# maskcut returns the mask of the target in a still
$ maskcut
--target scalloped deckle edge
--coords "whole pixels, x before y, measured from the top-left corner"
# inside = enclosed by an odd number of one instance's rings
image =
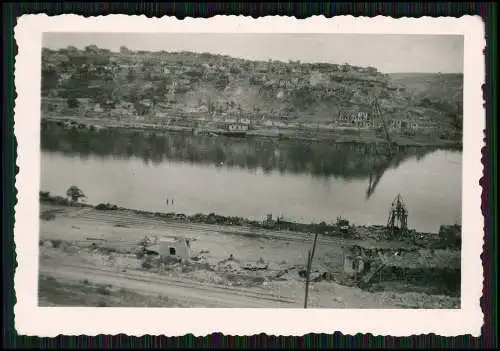
[[[459,18],[448,17],[394,18],[378,16],[373,18],[346,16],[330,18],[315,16],[300,21],[292,17],[269,16],[256,19],[240,16],[217,16],[207,19],[148,18],[144,16],[111,15],[87,18],[75,15],[48,16],[40,14],[21,16],[15,29],[15,38],[18,49],[15,65],[15,83],[16,91],[14,132],[18,143],[17,165],[20,171],[16,177],[17,199],[14,230],[18,268],[15,275],[15,289],[18,303],[14,306],[16,328],[19,334],[37,336],[119,334],[138,336],[145,334],[175,336],[190,334],[202,336],[217,332],[227,335],[251,335],[263,333],[270,335],[302,335],[310,333],[332,333],[338,331],[346,335],[369,333],[376,335],[407,336],[433,333],[445,336],[467,335],[478,336],[484,320],[479,301],[482,293],[483,271],[480,256],[483,244],[480,179],[482,175],[481,150],[483,145],[484,113],[481,86],[484,82],[484,25],[479,17],[466,16]],[[40,173],[40,114],[41,38],[43,32],[70,32],[127,32],[158,33],[165,32],[200,33],[359,33],[382,34],[447,34],[464,35],[464,134],[462,203],[463,207],[462,297],[461,310],[451,310],[295,309],[196,309],[118,308],[41,308],[37,306],[39,207],[38,200]]]

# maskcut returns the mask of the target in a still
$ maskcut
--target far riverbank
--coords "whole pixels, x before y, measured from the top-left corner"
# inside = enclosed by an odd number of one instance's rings
[[[310,142],[329,140],[333,143],[383,144],[387,143],[386,140],[372,131],[341,129],[324,129],[320,128],[316,129],[306,128],[300,129],[267,127],[248,131],[245,136],[252,137],[272,138],[294,140],[300,140]],[[197,133],[197,129],[190,126],[178,125],[169,125],[150,123],[123,121],[101,118],[92,118],[77,116],[47,116],[42,118],[42,123],[53,123],[75,129],[122,129],[144,131],[171,132],[188,133],[192,134]],[[393,137],[393,141],[399,146],[433,147],[452,148],[462,149],[462,140],[456,140],[436,138],[432,138],[425,136],[403,136],[399,135]],[[210,133],[210,130],[204,130],[204,132]]]

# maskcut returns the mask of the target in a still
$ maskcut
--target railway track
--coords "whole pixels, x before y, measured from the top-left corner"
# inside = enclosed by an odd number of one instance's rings
[[[137,227],[143,230],[169,229],[168,228],[186,231],[187,230],[196,233],[214,233],[232,235],[252,236],[275,240],[282,240],[304,242],[311,242],[313,238],[313,234],[295,232],[279,231],[253,230],[249,230],[245,228],[215,225],[205,224],[181,223],[170,220],[163,220],[155,218],[149,218],[139,214],[125,212],[107,211],[99,211],[92,209],[84,209],[66,214],[61,214],[60,217],[77,218],[82,221],[93,223],[97,221],[101,221],[108,224],[124,226],[128,228]],[[335,245],[346,245],[355,244],[355,240],[346,239],[322,235],[320,239],[323,243]]]

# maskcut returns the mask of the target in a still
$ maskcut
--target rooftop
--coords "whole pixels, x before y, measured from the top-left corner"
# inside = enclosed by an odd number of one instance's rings
[[[172,243],[176,242],[183,241],[183,238],[175,237],[171,237],[163,236],[165,237],[160,237],[158,240],[158,242],[162,243]]]

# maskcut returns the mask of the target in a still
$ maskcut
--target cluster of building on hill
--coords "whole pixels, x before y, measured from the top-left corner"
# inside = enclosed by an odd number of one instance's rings
[[[266,91],[274,89],[295,91],[299,89],[307,89],[315,94],[316,99],[335,96],[340,98],[345,94],[346,88],[337,84],[333,87],[329,86],[331,82],[337,80],[356,80],[376,82],[384,81],[375,68],[364,68],[347,65],[323,64],[302,64],[298,62],[289,62],[271,61],[267,62],[236,59],[223,56],[190,53],[184,55],[180,54],[154,53],[133,53],[125,49],[118,53],[114,53],[91,46],[86,48],[83,52],[73,48],[69,48],[54,52],[44,48],[42,64],[42,70],[50,68],[56,69],[59,79],[59,87],[71,79],[85,72],[86,78],[104,78],[109,75],[117,82],[127,82],[131,80],[142,82],[158,82],[173,93],[182,93],[191,90],[193,83],[206,82],[215,82],[222,89],[226,87],[230,79],[247,80],[250,85],[259,85]]]
[[[350,98],[343,95],[353,93],[351,88],[359,88],[355,95],[361,99],[371,88],[384,90],[385,78],[376,69],[333,64],[304,64],[297,61],[284,62],[276,61],[250,61],[218,55],[190,53],[134,52],[122,47],[118,53],[88,45],[84,51],[71,47],[57,51],[44,49],[42,67],[55,67],[57,71],[57,80],[42,99],[42,111],[44,115],[102,117],[133,122],[173,124],[178,122],[200,124],[211,122],[225,125],[227,129],[243,131],[254,127],[273,128],[292,128],[351,129],[358,130],[381,129],[383,121],[375,117],[370,109],[364,110],[359,103],[346,103]],[[260,85],[259,94],[271,93],[273,100],[288,99],[286,112],[275,110],[264,102],[258,107],[246,108],[234,101],[226,101],[222,98],[199,99],[198,103],[185,104],[182,98],[176,102],[176,95],[190,93],[201,82],[213,82],[221,92],[234,79],[248,81],[250,85]],[[389,130],[406,134],[433,132],[437,127],[428,116],[416,111],[388,115],[386,123]],[[305,97],[313,100],[330,99],[344,101],[343,106],[349,106],[329,116],[322,116],[319,122],[307,122],[293,106],[294,101]],[[83,71],[88,77],[88,88],[98,92],[99,98],[83,96],[62,97],[58,90],[68,92],[75,87],[69,83],[81,76]],[[138,91],[127,93],[133,95],[131,100],[122,90],[125,85],[135,85]],[[115,88],[100,90],[104,80]],[[77,90],[85,95],[87,87]]]
[[[436,128],[436,123],[435,123],[419,113],[402,113],[398,118],[392,117],[385,120],[387,128],[392,131],[409,132],[417,132],[431,131]],[[374,113],[366,111],[354,112],[342,111],[339,115],[338,119],[334,122],[334,127],[364,129],[379,129],[383,127],[384,120],[381,119],[385,117],[377,117]]]
[[[137,81],[155,81],[168,82],[174,90],[182,90],[190,88],[191,83],[202,81],[216,81],[220,78],[243,79],[252,85],[261,85],[268,87],[293,90],[307,87],[311,88],[334,80],[351,80],[355,79],[375,81],[383,80],[383,76],[373,67],[357,67],[346,64],[342,65],[316,63],[302,63],[298,61],[283,62],[279,61],[253,61],[234,58],[227,56],[198,53],[134,52],[122,47],[119,52],[114,52],[91,45],[82,50],[70,47],[56,51],[43,48],[42,57],[42,70],[48,67],[57,68],[60,80],[66,80],[78,72],[98,72],[102,74],[111,73],[116,81],[127,82],[128,78]],[[330,89],[325,85],[325,93],[336,94],[337,89]]]

